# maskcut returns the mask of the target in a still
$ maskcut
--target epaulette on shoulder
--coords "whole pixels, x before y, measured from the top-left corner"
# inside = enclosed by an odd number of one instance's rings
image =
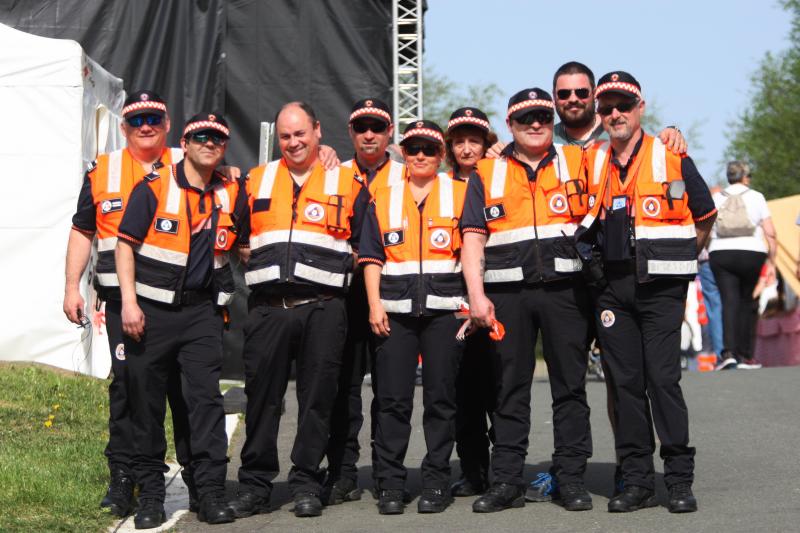
[[[160,174],[156,171],[155,170],[144,176],[144,179],[149,182],[152,182],[160,178]]]
[[[98,164],[96,159],[94,160],[88,164],[86,173],[90,173],[96,169]]]
[[[354,176],[353,174],[354,179],[363,185],[365,182],[365,181],[364,177],[359,174],[358,172],[354,172]]]

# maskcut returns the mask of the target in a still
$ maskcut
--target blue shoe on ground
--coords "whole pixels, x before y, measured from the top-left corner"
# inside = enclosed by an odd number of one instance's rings
[[[525,500],[529,502],[548,502],[553,500],[558,494],[558,487],[556,479],[547,472],[542,472],[537,474],[537,478],[530,483],[526,491]]]

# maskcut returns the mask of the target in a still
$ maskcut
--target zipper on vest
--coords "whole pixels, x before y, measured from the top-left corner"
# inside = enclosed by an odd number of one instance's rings
[[[292,213],[290,225],[290,229],[287,242],[285,277],[286,282],[290,281],[291,273],[290,275],[292,241],[293,229],[294,224],[297,218],[297,207],[299,196],[302,190],[295,195],[293,190]],[[289,176],[292,183],[292,187],[294,188],[294,180]]]
[[[534,182],[534,187],[532,192],[533,210],[534,219],[533,223],[534,229],[534,248],[536,256],[537,270],[537,279],[534,281],[540,281],[544,279],[543,270],[544,269],[541,257],[541,252],[539,244],[537,212],[536,207],[536,192],[538,188],[538,174]],[[523,275],[524,277],[524,270]]]
[[[423,224],[424,220],[423,213],[417,208],[419,219],[419,271],[420,273],[418,277],[418,306],[419,310],[418,312],[420,316],[424,314],[425,303],[423,278],[424,274],[423,265],[423,247],[422,245],[424,230]],[[423,201],[427,201],[427,197],[426,199]]]

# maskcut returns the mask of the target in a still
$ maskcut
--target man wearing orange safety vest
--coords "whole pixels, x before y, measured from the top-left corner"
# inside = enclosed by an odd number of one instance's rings
[[[376,339],[374,385],[376,404],[374,411],[376,419],[373,469],[379,492],[378,510],[382,514],[401,514],[404,510],[404,495],[407,471],[403,464],[411,430],[411,419],[418,354],[423,357],[422,380],[425,410],[423,420],[427,452],[421,467],[423,489],[417,506],[420,513],[440,513],[451,503],[449,462],[455,436],[456,392],[454,387],[464,344],[456,338],[460,324],[454,314],[463,304],[464,292],[460,261],[460,238],[458,225],[467,184],[436,172],[444,156],[444,137],[438,125],[430,121],[412,122],[405,130],[401,144],[407,168],[404,179],[387,187],[377,189],[362,231],[359,261],[363,266],[370,311],[369,322]]]
[[[616,450],[623,478],[623,490],[608,502],[609,512],[627,512],[655,505],[653,453],[655,449],[653,422],[660,441],[670,512],[692,512],[698,508],[692,490],[695,449],[689,446],[688,413],[680,387],[680,335],[688,283],[697,273],[697,254],[706,240],[717,213],[709,190],[690,158],[667,151],[660,140],[642,132],[640,122],[644,107],[640,84],[629,72],[617,71],[604,75],[597,84],[598,112],[611,143],[596,143],[586,154],[591,209],[578,230],[582,258],[593,266],[596,290],[595,309],[598,333],[614,400],[614,427]]]
[[[351,286],[347,296],[348,325],[337,396],[333,409],[328,446],[326,452],[328,463],[327,475],[322,497],[327,506],[361,499],[361,491],[357,484],[358,477],[357,464],[359,457],[358,435],[363,422],[361,389],[367,367],[372,365],[372,344],[368,321],[369,311],[363,278],[363,268],[356,268]],[[348,128],[355,152],[354,158],[341,165],[352,169],[356,180],[372,194],[379,188],[402,181],[404,174],[404,165],[391,159],[387,151],[393,132],[390,107],[378,98],[366,98],[355,103],[351,111]],[[374,438],[374,419],[369,437]]]
[[[587,355],[591,331],[591,311],[588,293],[580,275],[582,266],[572,241],[577,224],[589,210],[581,147],[552,144],[554,105],[550,94],[535,87],[517,92],[509,101],[506,121],[515,141],[504,149],[502,159],[479,161],[477,171],[481,179],[470,179],[462,222],[464,237],[463,262],[472,318],[479,326],[488,327],[495,318],[506,326],[506,337],[495,343],[491,354],[496,395],[492,423],[495,438],[491,461],[493,485],[473,505],[474,512],[493,512],[524,505],[523,471],[530,429],[530,404],[537,332],[541,329],[553,400],[554,438],[553,471],[558,480],[563,507],[572,511],[592,509],[591,497],[584,487],[583,475],[592,450],[585,386]]]
[[[302,101],[285,104],[274,120],[282,158],[251,170],[247,184],[250,219],[242,234],[250,237],[245,281],[251,290],[244,349],[246,407],[246,440],[242,449],[238,497],[231,504],[238,518],[268,511],[272,482],[279,470],[277,442],[282,400],[287,387],[292,357],[296,359],[299,412],[297,430],[291,457],[293,465],[289,473],[289,486],[294,498],[294,514],[299,517],[319,516],[322,511],[321,495],[324,472],[319,468],[328,444],[331,411],[335,399],[347,326],[345,296],[351,280],[354,260],[352,244],[358,237],[369,194],[354,177],[352,168],[340,167],[325,171],[317,157],[321,128],[312,108]]]
[[[166,137],[170,127],[166,104],[154,91],[145,90],[132,93],[125,101],[122,109],[123,123],[119,126],[127,142],[127,148],[100,155],[86,173],[80,193],[67,248],[64,311],[70,321],[82,325],[85,303],[79,289],[80,280],[89,260],[93,240],[96,235],[98,251],[93,280],[100,300],[105,301],[105,320],[112,364],[112,381],[109,387],[109,440],[105,451],[111,475],[111,483],[100,507],[108,507],[113,515],[123,517],[133,510],[135,502],[133,497],[135,480],[132,475],[133,441],[125,380],[127,364],[122,335],[120,293],[114,257],[118,229],[132,189],[149,174],[183,159],[183,150],[166,148]],[[190,493],[190,507],[196,510],[197,502],[190,462],[190,448],[185,406],[177,373],[173,375],[167,390],[172,413],[177,460],[183,466],[182,475]],[[166,440],[161,440],[162,456],[166,451]]]
[[[237,221],[246,211],[246,199],[238,181],[227,178],[215,170],[223,159],[230,133],[227,121],[217,113],[199,113],[186,122],[181,141],[185,156],[181,162],[155,170],[133,189],[118,232],[116,263],[122,299],[122,326],[128,365],[127,382],[134,440],[134,474],[140,487],[139,506],[134,521],[137,529],[156,527],[165,521],[164,504],[165,490],[163,473],[168,470],[159,449],[163,426],[168,375],[177,365],[184,386],[192,443],[192,465],[200,504],[197,519],[210,523],[232,522],[235,518],[224,497],[227,457],[223,402],[219,387],[222,364],[223,307],[229,303],[235,290],[228,254],[236,242]]]

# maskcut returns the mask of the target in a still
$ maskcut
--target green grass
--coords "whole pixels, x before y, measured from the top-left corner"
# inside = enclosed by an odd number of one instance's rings
[[[104,450],[108,437],[108,381],[79,375],[42,366],[26,364],[0,364],[0,503],[0,531],[100,531],[112,524],[115,518],[97,507],[107,487],[108,473]],[[171,421],[168,417],[167,436],[172,456]]]

